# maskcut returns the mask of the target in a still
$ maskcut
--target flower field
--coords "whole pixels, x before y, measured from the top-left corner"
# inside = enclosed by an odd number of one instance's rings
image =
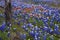
[[[9,24],[8,27],[6,23],[5,20],[6,22],[5,17],[6,15],[4,13],[5,10],[2,8],[0,8],[0,40],[60,40],[60,9],[57,7],[55,7],[49,6],[45,4],[44,5],[40,4],[32,4],[24,2],[18,0],[16,1],[17,0],[12,0],[11,5],[12,7],[11,12],[12,10],[11,23],[7,23]],[[3,3],[2,6],[5,6]],[[1,4],[0,3],[0,5],[1,5]]]

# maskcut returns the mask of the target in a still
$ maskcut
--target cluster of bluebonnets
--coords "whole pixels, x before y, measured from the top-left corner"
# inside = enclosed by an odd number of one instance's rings
[[[60,29],[59,26],[60,26],[60,13],[59,10],[55,8],[51,8],[46,6],[42,7],[41,5],[27,4],[27,3],[23,3],[23,2],[17,3],[17,4],[14,3],[14,4],[12,4],[13,8],[14,9],[14,6],[17,10],[14,10],[14,15],[13,15],[14,20],[18,20],[17,24],[19,25],[22,21],[23,24],[22,27],[27,32],[29,33],[29,35],[31,35],[34,38],[34,40],[40,40],[42,36],[43,39],[42,40],[46,40],[47,39],[47,35],[51,34],[52,36],[56,34],[56,35],[60,35]],[[37,21],[39,22],[42,21],[44,23],[41,25],[39,24],[40,26],[37,25]],[[52,40],[54,40],[53,37],[51,37]],[[27,9],[25,9],[26,7]],[[21,19],[19,17],[21,17]],[[31,21],[33,21],[32,23]],[[43,8],[46,7],[46,8]],[[29,9],[30,8],[30,10]],[[28,11],[30,11],[28,12]],[[32,20],[30,21],[30,20]],[[36,21],[36,20],[38,20]],[[25,10],[24,9],[25,9]],[[31,19],[30,19],[31,18]],[[29,19],[30,19],[30,20]]]
[[[22,28],[31,36],[32,36],[33,39],[31,40],[46,40],[49,35],[50,40],[54,40],[54,35],[60,35],[60,10],[58,9],[45,6],[41,6],[40,4],[38,5],[33,4],[29,4],[21,2],[19,2],[15,1],[17,2],[12,2],[12,11],[13,13],[12,16],[13,14],[12,19],[14,20],[14,24],[16,24],[20,25],[22,22],[22,26],[19,27]],[[27,34],[25,33],[23,34],[19,34],[21,39],[22,40],[27,40],[26,37],[27,39]],[[6,25],[4,21],[0,27],[0,29],[1,31],[5,31]],[[7,35],[9,38],[10,33],[8,30],[8,35]],[[5,17],[1,14],[0,13],[0,17],[3,16],[1,17]],[[9,27],[8,26],[7,30],[11,29]],[[16,28],[13,29],[16,31]],[[30,40],[32,38],[28,39]],[[11,25],[11,24],[10,23],[10,25]],[[1,39],[1,38],[0,37],[0,39]]]

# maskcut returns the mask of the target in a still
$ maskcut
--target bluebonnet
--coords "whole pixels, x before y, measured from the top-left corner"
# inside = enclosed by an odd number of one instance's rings
[[[60,16],[58,19],[58,22],[60,22]]]
[[[18,21],[17,24],[20,25],[20,21]]]
[[[55,11],[51,11],[51,14],[54,15],[55,13]]]
[[[7,36],[10,37],[10,32],[9,33],[8,31]]]
[[[43,14],[45,15],[43,16],[49,16],[49,13],[47,12]]]
[[[60,13],[60,9],[58,9],[58,13]]]
[[[41,4],[44,8],[48,10],[50,7],[49,6],[45,4],[46,5]]]
[[[48,14],[50,15],[48,16],[52,16],[51,10],[50,9]]]
[[[33,27],[32,23],[28,23],[28,25],[29,27]]]
[[[43,31],[48,31],[48,27],[44,26]]]
[[[53,29],[50,29],[49,32],[49,34],[53,35],[54,33]]]
[[[25,34],[20,34],[20,38],[23,40],[25,40],[27,35]]]
[[[35,35],[34,31],[30,31],[29,33],[33,38]]]
[[[23,9],[27,7],[23,4],[21,7],[22,7]]]
[[[16,3],[12,3],[12,7],[17,7],[18,5]]]
[[[5,22],[0,26],[0,30],[3,31],[5,30],[6,26]]]
[[[54,31],[55,34],[60,34],[59,27],[57,24],[55,24]]]
[[[25,28],[25,31],[28,31],[28,28]]]
[[[60,22],[60,17],[58,16],[55,17],[55,18],[57,22]]]
[[[37,32],[38,30],[38,26],[35,26],[35,28],[34,28]]]
[[[22,28],[25,29],[26,27],[27,26],[23,25]]]
[[[22,35],[25,40],[26,38],[26,34],[24,34]]]
[[[48,23],[44,23],[44,25],[48,27],[49,26]]]
[[[42,19],[44,23],[47,23],[48,21],[48,19],[44,17],[42,18],[44,19]]]
[[[54,26],[54,23],[52,22],[50,22],[49,26],[50,24],[50,27]]]
[[[47,40],[47,34],[44,34],[43,36],[43,40]]]
[[[55,15],[58,16],[59,16],[59,14],[56,10]]]
[[[50,22],[54,22],[55,18],[54,14],[50,20]]]
[[[39,35],[39,34],[36,30],[35,32],[35,36],[38,37]]]
[[[54,28],[57,32],[59,29],[59,28],[58,24],[57,25],[56,23]]]
[[[34,40],[38,40],[37,36],[35,36]]]

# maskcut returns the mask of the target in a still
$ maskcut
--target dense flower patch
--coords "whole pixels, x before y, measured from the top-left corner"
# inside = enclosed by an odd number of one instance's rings
[[[9,27],[6,27],[6,25],[4,21],[0,27],[0,31],[5,32],[5,29],[8,31],[7,36],[10,37],[11,34],[10,34],[10,30],[17,31],[18,29],[23,29],[26,33],[20,33],[20,32],[15,33],[18,34],[21,39],[21,40],[56,40],[55,38],[55,36],[60,36],[60,12],[59,9],[56,9],[56,8],[51,8],[51,7],[43,6],[39,4],[39,5],[35,5],[35,4],[27,4],[27,3],[19,2],[17,3],[17,1],[16,2],[12,2],[12,12],[14,13],[12,14],[13,16],[12,16],[12,19],[13,21],[12,22],[13,22],[13,25],[15,25],[14,28],[13,28],[13,26],[12,26],[12,28]],[[4,17],[1,13],[0,16]],[[8,25],[11,26],[12,24]],[[16,26],[16,24],[19,26]],[[0,38],[0,39],[3,40]],[[16,26],[16,27],[15,26]],[[12,28],[13,28],[13,29]],[[20,31],[20,30],[19,30]],[[21,30],[22,31],[22,30]],[[60,38],[59,39],[60,39]],[[57,40],[58,40],[58,39]]]

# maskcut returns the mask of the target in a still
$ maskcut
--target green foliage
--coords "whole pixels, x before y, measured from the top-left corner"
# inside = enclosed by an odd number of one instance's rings
[[[4,32],[0,31],[0,37],[4,40],[9,40],[9,38],[7,36],[7,32]]]

